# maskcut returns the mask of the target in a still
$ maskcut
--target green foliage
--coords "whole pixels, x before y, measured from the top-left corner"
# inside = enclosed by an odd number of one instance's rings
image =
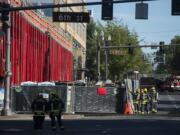
[[[171,68],[173,73],[178,74],[180,74],[180,61],[179,63],[180,57],[180,45],[179,45],[175,47],[173,47],[172,52],[174,52],[174,54],[172,56],[172,61],[170,62]],[[171,44],[180,44],[180,36],[176,36],[172,39]]]
[[[180,45],[175,46],[171,46],[172,43],[172,45],[176,44],[180,44],[180,36],[176,36],[171,40],[171,44],[167,47],[164,47],[165,62],[164,64],[160,63],[162,64],[158,64],[156,71],[157,73],[161,73],[176,74],[180,74],[180,61],[179,63],[180,55]],[[159,58],[157,57],[161,54],[157,53],[156,58]]]
[[[108,36],[111,35],[111,45],[109,46],[128,46],[128,44],[134,45],[138,45],[138,37],[136,33],[134,32],[130,32],[127,26],[123,25],[120,21],[114,20],[116,21],[110,21],[103,25],[100,22],[96,23],[92,21],[88,26],[87,31],[87,58],[86,65],[88,69],[90,69],[91,73],[95,76],[97,72],[96,55],[96,49],[97,39],[99,42],[101,47],[104,47],[104,42],[100,39],[102,39],[100,35],[103,30],[105,39],[108,39]],[[111,53],[109,53],[108,70],[109,68],[109,78],[113,80],[116,75],[119,79],[123,77],[123,75],[127,73],[128,71],[132,71],[136,70],[141,72],[142,73],[148,73],[152,71],[152,67],[148,60],[144,60],[142,50],[139,48],[134,48],[133,50],[133,54],[128,54],[128,48],[121,48],[117,49],[112,49],[108,51],[114,50],[118,50],[122,52],[126,55],[115,55]],[[105,76],[105,58],[104,51],[105,50],[101,49],[101,76]],[[93,34],[97,31],[97,37]]]
[[[95,76],[96,74],[96,38],[94,34],[96,29],[97,29],[96,27],[96,23],[92,21],[90,21],[92,22],[88,24],[87,31],[87,49],[86,56],[87,54],[86,62],[86,66],[90,71],[90,73],[88,73],[92,76]]]
[[[168,67],[168,72],[175,74],[180,74],[180,61],[179,63],[180,57],[180,45],[176,45],[178,46],[173,46],[166,49],[166,54],[167,54],[166,58],[167,60],[167,64],[166,64],[169,68]],[[180,36],[176,36],[171,40],[171,44],[180,44]]]

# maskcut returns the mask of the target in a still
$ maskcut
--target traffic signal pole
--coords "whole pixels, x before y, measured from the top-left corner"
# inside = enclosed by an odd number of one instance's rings
[[[99,48],[102,49],[115,49],[118,48],[116,49],[121,48],[147,48],[152,47],[150,48],[164,47],[171,46],[169,47],[174,46],[180,46],[180,44],[171,44],[169,45],[130,45],[132,46],[126,45],[113,46],[103,47]]]
[[[5,39],[6,52],[6,56],[5,71],[5,87],[4,102],[4,106],[2,112],[2,114],[0,115],[6,116],[11,115],[10,102],[10,85],[11,73],[12,75],[11,70],[11,62],[10,60],[11,48],[10,44],[11,46],[10,40],[11,42],[10,27],[10,14],[8,13],[4,16],[6,17],[5,20],[2,20],[3,26],[3,30],[6,36],[5,35],[6,41]],[[9,6],[8,4],[7,6]],[[7,12],[6,10],[5,12]]]
[[[5,29],[6,39],[6,64],[5,79],[5,88],[6,92],[5,90],[4,106],[3,115],[9,115],[11,114],[10,105],[10,86],[11,72],[11,68],[10,53],[11,49],[9,48],[11,48],[10,43],[11,45],[10,40],[10,18],[9,21],[5,22],[7,23],[7,28]]]
[[[16,7],[4,8],[0,8],[0,12],[7,11],[11,11],[30,10],[42,9],[53,8],[66,7],[70,7],[85,6],[90,6],[97,5],[101,5],[105,3],[109,3],[109,1],[102,1],[104,2],[100,1],[102,2],[91,2],[75,3],[59,4],[42,5],[36,6],[32,6]],[[113,4],[124,3],[141,2],[142,0],[115,0],[117,1],[114,1],[112,2]],[[156,0],[143,0],[145,2],[146,1],[158,1]]]
[[[108,78],[108,48],[106,48],[105,51],[105,80],[109,79]],[[108,43],[106,40],[105,42],[105,46],[109,46],[107,45]]]

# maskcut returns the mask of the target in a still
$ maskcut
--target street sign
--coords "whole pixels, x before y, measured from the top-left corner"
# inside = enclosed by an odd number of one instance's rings
[[[87,12],[53,12],[53,22],[65,22],[80,23],[89,23],[90,21],[90,14]]]
[[[127,51],[121,50],[110,50],[109,54],[110,53],[112,55],[120,56],[124,56],[127,55]]]

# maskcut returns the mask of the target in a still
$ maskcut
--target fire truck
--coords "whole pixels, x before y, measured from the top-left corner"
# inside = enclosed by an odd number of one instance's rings
[[[170,77],[166,79],[164,86],[166,89],[173,91],[180,91],[180,76],[173,76],[175,75],[171,76]]]

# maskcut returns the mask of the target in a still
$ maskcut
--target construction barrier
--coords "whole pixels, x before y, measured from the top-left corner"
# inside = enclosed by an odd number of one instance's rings
[[[39,86],[15,87],[12,89],[11,98],[11,107],[13,112],[18,112],[22,113],[27,112],[31,112],[31,108],[30,107],[32,102],[35,98],[38,93],[43,93],[44,97],[48,99],[48,94],[52,92],[52,91],[57,93],[62,99],[65,103],[65,112],[68,113],[99,113],[103,114],[122,113],[123,107],[124,94],[124,90],[115,88],[116,87],[110,87],[100,88],[96,87],[68,86],[64,85],[62,86]]]

